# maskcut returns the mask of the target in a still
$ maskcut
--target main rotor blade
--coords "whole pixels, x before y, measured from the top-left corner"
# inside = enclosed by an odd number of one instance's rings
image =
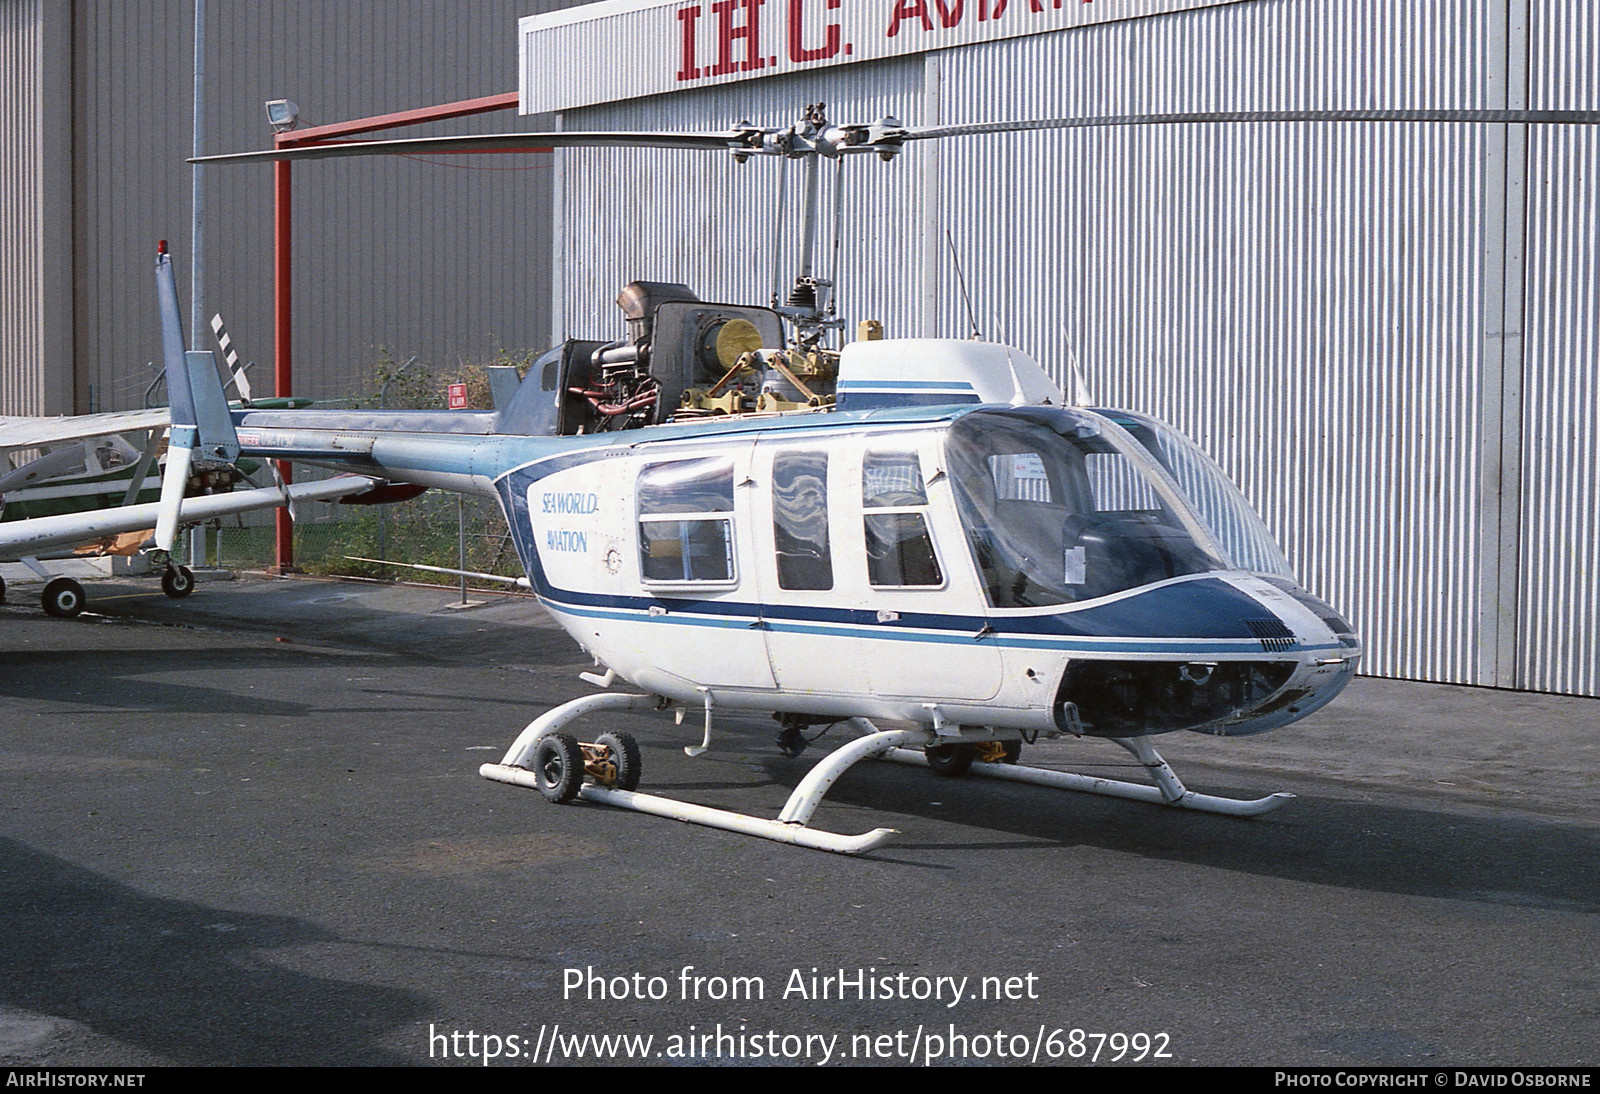
[[[740,132],[700,133],[601,131],[597,132],[533,132],[465,135],[345,142],[282,147],[260,151],[191,158],[188,162],[204,164],[387,155],[444,154],[453,152],[524,151],[537,148],[626,146],[639,147],[728,150],[730,142],[740,138]]]
[[[1274,122],[1447,122],[1505,124],[1600,124],[1600,111],[1550,110],[1334,110],[1330,111],[1282,111],[1137,114],[984,123],[906,129],[904,141],[925,140],[1006,132],[1176,124]]]
[[[292,145],[259,151],[198,157],[187,162],[205,164],[388,155],[434,155],[461,152],[525,151],[559,147],[632,147],[730,151],[739,156],[761,154],[803,154],[772,149],[761,138],[780,131],[751,126],[718,132],[673,132],[617,131],[499,133]],[[1171,124],[1337,122],[1539,124],[1600,124],[1600,111],[1554,110],[1332,110],[1136,114],[995,122],[903,129],[896,126],[880,138],[859,140],[848,151],[878,151],[890,154],[904,142],[997,133]]]

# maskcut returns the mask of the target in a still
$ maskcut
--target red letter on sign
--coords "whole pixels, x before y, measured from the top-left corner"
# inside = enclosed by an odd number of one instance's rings
[[[840,26],[836,23],[827,24],[824,45],[814,49],[806,49],[802,43],[803,30],[802,21],[802,11],[804,0],[790,0],[788,33],[790,59],[795,62],[808,62],[822,60],[836,55],[840,47]],[[840,7],[844,0],[825,0],[825,9],[831,11]]]
[[[897,0],[892,17],[886,36],[891,38],[897,36],[902,20],[919,19],[924,30],[931,31],[933,27],[926,6],[926,0]]]
[[[695,24],[703,10],[697,4],[678,9],[677,15],[682,29],[682,63],[676,78],[680,81],[697,79],[703,74],[696,64],[696,33]]]
[[[760,55],[759,38],[759,8],[765,0],[720,0],[711,6],[719,19],[719,62],[708,71],[707,75],[723,75],[742,70],[751,71],[765,67],[766,59]],[[744,38],[746,58],[741,65],[733,61],[733,43],[736,38]],[[741,6],[746,10],[746,20],[743,26],[734,26],[734,10]]]

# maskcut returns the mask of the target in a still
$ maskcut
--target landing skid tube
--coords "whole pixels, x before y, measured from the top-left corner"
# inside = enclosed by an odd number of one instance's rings
[[[992,763],[973,764],[968,774],[1169,806],[1176,808],[1239,817],[1259,816],[1277,809],[1295,797],[1293,793],[1281,792],[1253,800],[1232,799],[1197,793],[1187,789],[1169,765],[1145,738],[1109,738],[1134,755],[1155,780],[1155,786],[1019,765]],[[927,766],[923,752],[898,747],[881,758],[900,763]]]
[[[809,821],[832,785],[856,762],[910,745],[923,745],[935,739],[931,729],[880,731],[863,719],[850,720],[868,734],[840,747],[813,767],[795,788],[776,821],[708,807],[660,796],[606,787],[592,783],[583,785],[577,796],[589,801],[800,846],[850,855],[871,851],[899,833],[896,829],[878,828],[853,837],[808,827]],[[482,764],[479,774],[486,779],[538,789],[538,777],[531,768],[539,742],[584,715],[599,710],[660,708],[662,701],[650,695],[597,694],[570,701],[544,714],[526,727],[499,764]]]

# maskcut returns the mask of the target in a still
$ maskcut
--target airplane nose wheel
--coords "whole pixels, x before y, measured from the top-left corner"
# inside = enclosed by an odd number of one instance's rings
[[[194,575],[187,567],[169,565],[161,579],[161,586],[164,593],[171,598],[180,599],[189,595],[193,590],[195,583]]]

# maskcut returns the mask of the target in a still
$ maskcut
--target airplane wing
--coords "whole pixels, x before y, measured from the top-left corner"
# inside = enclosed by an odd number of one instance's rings
[[[107,435],[167,427],[170,422],[170,412],[165,406],[151,409],[61,417],[22,417],[0,416],[0,452],[58,444]]]
[[[153,528],[157,523],[160,502],[0,523],[0,558],[13,559],[35,555],[51,548],[75,544],[113,534]],[[186,523],[204,521],[227,515],[280,506],[288,501],[327,500],[361,493],[374,487],[376,479],[352,475],[313,482],[293,484],[285,489],[270,487],[183,499],[182,520]]]

